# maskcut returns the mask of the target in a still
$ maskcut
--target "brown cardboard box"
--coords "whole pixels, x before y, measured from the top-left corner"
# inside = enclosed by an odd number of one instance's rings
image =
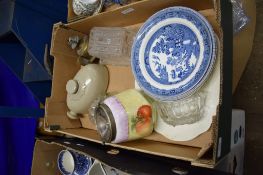
[[[86,18],[88,16],[78,16],[74,13],[72,5],[73,1],[74,0],[68,0],[68,12],[67,19],[68,23],[76,21],[80,19]],[[121,5],[117,4],[113,4],[108,7],[103,7],[101,12],[100,13],[108,12],[122,7]],[[141,0],[130,0],[130,3],[135,3]]]
[[[164,1],[154,0],[144,0],[107,12],[73,22],[67,25],[57,24],[54,26],[51,50],[51,54],[55,57],[53,83],[51,97],[47,99],[46,106],[45,126],[47,130],[55,126],[59,126],[60,130],[55,131],[60,133],[99,143],[101,142],[96,130],[83,128],[81,122],[76,120],[72,121],[66,115],[67,108],[66,103],[66,95],[65,86],[67,81],[74,76],[80,67],[76,60],[77,56],[67,45],[67,37],[74,35],[78,35],[89,34],[90,29],[94,26],[110,26],[133,27],[144,22],[149,17],[156,12],[167,7],[178,5],[190,7],[199,11],[210,21],[219,37],[222,42],[223,34],[219,24],[220,19],[219,15],[220,8],[217,4],[215,5],[219,11],[215,11],[213,2],[209,0],[198,1],[192,0],[168,0]],[[173,142],[155,133],[151,136],[145,139],[119,144],[108,144],[116,147],[167,157],[189,161],[193,164],[200,166],[213,167],[219,157],[217,157],[217,145],[218,121],[219,116],[217,111],[217,116],[214,116],[214,122],[209,130],[193,140],[186,142]],[[134,80],[130,68],[116,67],[109,67],[110,78],[109,91],[120,91],[133,87]],[[118,76],[121,71],[125,71],[125,76]],[[121,13],[128,9],[131,13]],[[222,52],[222,47],[218,50]]]
[[[249,58],[252,50],[253,43],[255,30],[256,20],[256,5],[255,0],[242,0],[244,9],[250,20],[249,24],[240,32],[238,33],[234,36],[233,45],[234,46],[233,51],[233,64],[239,66],[234,66],[233,69],[233,81],[232,92],[234,92],[242,75],[243,71],[244,71]]]
[[[110,170],[113,169],[120,175],[128,175],[128,174],[108,165],[108,164],[105,163],[99,160],[98,158],[88,154],[83,151],[77,150],[73,148],[70,147],[73,143],[69,140],[63,142],[63,144],[54,142],[57,138],[48,137],[50,138],[46,137],[41,139],[37,139],[35,143],[33,159],[32,163],[31,174],[34,175],[59,175],[61,174],[58,168],[57,163],[58,155],[60,151],[67,149],[86,155],[94,160],[96,160],[103,164],[102,165],[105,171],[110,172],[106,170],[108,169]],[[78,143],[73,145],[79,147],[83,147],[83,145]],[[103,153],[106,154],[111,155],[107,153]],[[99,152],[98,150],[97,155]]]
[[[107,174],[113,174],[124,175],[129,175],[127,174],[136,175],[138,174],[157,175],[163,174],[168,175],[174,175],[176,171],[176,173],[181,174],[185,174],[189,172],[192,174],[198,174],[194,172],[196,172],[203,175],[207,174],[228,175],[230,174],[206,168],[192,167],[189,163],[172,159],[168,160],[160,157],[146,155],[136,154],[136,152],[126,151],[122,150],[118,151],[109,147],[108,146],[105,150],[105,146],[101,145],[98,146],[89,144],[88,142],[80,142],[80,140],[75,140],[64,138],[59,139],[57,138],[46,138],[37,139],[35,144],[34,153],[31,171],[31,175],[60,175],[57,165],[57,157],[60,151],[66,149],[72,150],[79,153],[86,155],[102,163],[102,165]]]
[[[57,157],[60,151],[63,150],[63,147],[59,146],[60,145],[48,144],[48,143],[43,141],[37,140],[35,144],[34,151],[33,159],[32,164],[31,174],[34,175],[45,175],[49,174],[50,175],[59,175],[60,173],[57,166]]]

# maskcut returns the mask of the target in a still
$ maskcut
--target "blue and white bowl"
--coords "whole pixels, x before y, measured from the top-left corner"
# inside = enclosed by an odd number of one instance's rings
[[[127,0],[112,0],[112,2],[118,4],[122,5],[127,3],[129,1]]]
[[[216,44],[215,35],[211,26],[207,20],[198,12],[186,7],[171,7],[156,13],[146,21],[139,31],[134,42],[131,55],[132,57],[131,62],[133,73],[140,88],[147,94],[157,100],[164,101],[170,101],[182,99],[196,92],[207,78],[213,68],[216,57]]]
[[[128,3],[128,0],[105,0],[105,4],[106,6],[113,3],[116,4],[118,4],[123,5]]]
[[[100,12],[101,12],[105,0],[73,0],[72,3],[73,12],[77,15],[80,16],[89,16],[94,15]]]
[[[90,168],[92,164],[92,159],[82,154],[80,154],[76,152],[68,150],[63,150],[59,153],[57,162],[60,172],[64,175],[87,175]]]

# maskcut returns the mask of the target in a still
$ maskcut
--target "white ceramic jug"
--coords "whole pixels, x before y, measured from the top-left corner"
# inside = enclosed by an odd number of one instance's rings
[[[68,113],[67,111],[67,116],[71,119],[78,119],[78,114],[87,114],[90,106],[93,101],[98,97],[102,95],[105,95],[107,89],[109,78],[108,71],[106,67],[102,65],[96,64],[88,64],[80,69],[78,73],[75,75],[74,79],[68,81],[66,87],[67,93],[67,105],[69,109]]]

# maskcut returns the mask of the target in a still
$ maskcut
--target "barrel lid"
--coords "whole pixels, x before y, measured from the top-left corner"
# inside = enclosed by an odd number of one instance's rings
[[[114,140],[116,136],[116,126],[115,122],[114,117],[110,109],[106,104],[102,103],[96,108],[95,113],[95,121],[98,132],[100,135],[103,142],[110,142]]]

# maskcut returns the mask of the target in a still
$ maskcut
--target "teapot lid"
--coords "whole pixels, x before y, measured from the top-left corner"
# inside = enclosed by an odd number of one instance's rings
[[[79,86],[78,82],[75,80],[69,80],[67,83],[66,87],[66,91],[70,94],[74,94],[77,93]]]

